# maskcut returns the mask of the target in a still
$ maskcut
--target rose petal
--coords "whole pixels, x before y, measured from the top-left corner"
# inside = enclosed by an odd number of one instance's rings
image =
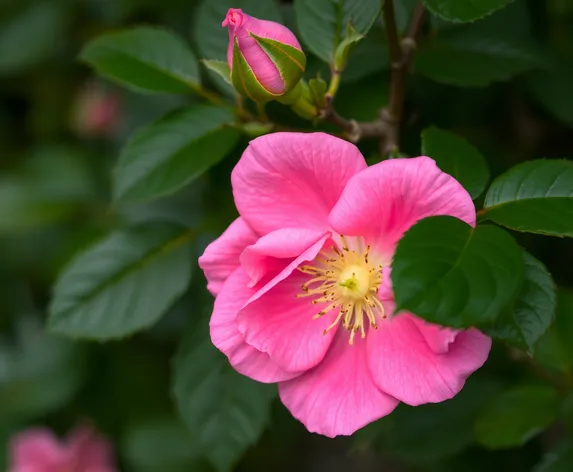
[[[198,261],[199,265],[203,270],[207,279],[208,283],[207,287],[213,295],[217,295],[226,279],[233,272],[239,267],[239,256],[247,246],[253,244],[257,241],[258,237],[243,219],[239,217],[232,223],[222,235],[208,246]]]
[[[329,232],[326,234],[285,267],[282,271],[260,289],[249,300],[238,316],[238,327],[248,344],[270,355],[271,359],[284,369],[291,372],[299,372],[315,366],[323,357],[332,339],[333,331],[323,334],[336,315],[335,311],[331,311],[319,319],[313,320],[314,316],[327,307],[327,303],[312,304],[312,297],[298,297],[303,292],[302,284],[309,280],[309,276],[295,270],[305,262],[313,261],[325,245],[333,245]]]
[[[475,207],[469,194],[455,179],[439,169],[433,160],[427,157],[387,160],[368,168],[355,176],[349,181],[337,204],[333,209],[329,218],[332,228],[341,234],[362,236],[376,250],[390,259],[396,244],[406,230],[419,220],[426,217],[438,215],[451,215],[475,226]]]
[[[251,279],[248,286],[254,286],[266,275],[273,272],[277,273],[287,265],[284,260],[295,258],[326,235],[331,233],[309,229],[299,228],[286,228],[271,232],[261,238],[254,244],[245,248],[240,258],[241,264]],[[277,261],[277,259],[282,259],[282,261]]]
[[[279,384],[280,399],[296,418],[304,424],[309,431],[332,437],[339,435],[349,435],[366,425],[392,412],[399,402],[395,399],[379,390],[372,379],[367,366],[366,340],[357,337],[351,347],[348,343],[348,333],[340,328],[325,358],[318,366],[295,379]]]
[[[448,353],[450,346],[455,340],[457,336],[461,331],[446,327],[443,327],[426,321],[415,316],[411,318],[417,326],[432,351],[436,354],[443,354]]]
[[[111,467],[105,466],[101,467],[97,466],[98,467],[91,467],[87,469],[82,469],[83,472],[117,472],[117,470],[115,467]]]
[[[424,324],[417,321],[412,314],[403,313],[380,322],[378,330],[370,330],[367,337],[368,353],[368,364],[376,385],[382,390],[403,402],[413,406],[444,401],[453,397],[461,390],[467,377],[486,362],[491,346],[491,339],[474,329],[459,332],[445,353],[440,354],[435,352],[436,346],[429,346],[427,339],[432,338],[432,334],[425,336],[421,330],[428,329]]]
[[[308,275],[300,273],[293,273],[285,280],[277,284],[255,300],[248,303],[240,312],[238,318],[239,331],[243,333],[246,341],[260,351],[268,353],[271,359],[284,369],[293,372],[305,371],[317,365],[324,357],[332,341],[336,328],[323,335],[325,329],[333,322],[339,310],[333,310],[318,319],[313,319],[327,304],[312,304],[312,297],[297,298],[297,295],[303,293],[301,285],[308,280]]]
[[[274,230],[292,227],[303,227],[325,231],[329,230],[328,215],[340,196],[344,187],[350,178],[361,170],[366,168],[365,160],[356,147],[347,142],[324,133],[273,133],[258,138],[252,141],[232,173],[232,182],[235,201],[240,214],[256,232],[262,235]]]
[[[18,472],[26,469],[42,471],[57,467],[66,463],[69,455],[63,446],[50,430],[42,428],[35,428],[23,432],[15,436],[10,443],[10,449],[11,463],[10,472]]]
[[[393,288],[391,277],[391,266],[387,265],[382,269],[382,284],[379,289],[378,298],[382,301],[392,301],[392,303],[394,299]]]
[[[251,280],[242,268],[238,268],[227,280],[215,302],[214,310],[210,322],[210,330],[212,343],[225,354],[235,369],[242,374],[261,382],[270,383],[293,378],[299,374],[284,371],[271,360],[268,354],[259,351],[246,343],[242,334],[238,331],[237,320],[237,314],[251,296],[255,294],[256,290],[247,286]]]

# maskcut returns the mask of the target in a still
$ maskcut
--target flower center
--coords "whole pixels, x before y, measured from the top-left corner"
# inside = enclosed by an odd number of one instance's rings
[[[325,334],[341,323],[350,333],[349,344],[353,344],[355,334],[360,331],[363,339],[366,335],[366,324],[370,324],[372,328],[377,329],[377,318],[385,319],[384,308],[377,295],[379,288],[382,283],[382,265],[375,265],[370,259],[370,246],[365,246],[361,237],[357,238],[352,249],[348,245],[346,238],[341,235],[341,248],[334,246],[324,251],[315,260],[316,265],[304,265],[298,268],[301,272],[313,276],[301,286],[302,292],[297,297],[315,297],[311,304],[329,303],[324,309],[315,315],[312,319],[317,319],[338,308],[339,312],[334,322],[322,332]]]

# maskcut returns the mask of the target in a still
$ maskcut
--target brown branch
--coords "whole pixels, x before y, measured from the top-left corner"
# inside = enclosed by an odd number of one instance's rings
[[[356,121],[350,120],[347,119],[338,114],[333,105],[333,97],[327,94],[325,98],[326,98],[326,103],[325,107],[321,111],[320,118],[324,120],[332,123],[340,128],[348,135],[350,140],[354,142],[354,139],[350,139],[356,134]]]
[[[400,44],[398,29],[397,29],[395,12],[393,0],[386,0],[384,3],[382,12],[384,20],[384,25],[389,51],[390,60],[391,64],[400,62],[402,55],[402,50]]]
[[[425,10],[422,2],[419,1],[414,10],[412,16],[407,33],[407,38],[412,38],[413,40],[417,40],[419,34],[425,18]],[[410,54],[414,52],[411,49]],[[404,54],[408,54],[406,50]]]
[[[385,133],[385,126],[383,122],[379,120],[371,122],[359,122],[347,119],[338,114],[332,103],[333,98],[327,95],[326,99],[327,101],[326,105],[322,111],[320,118],[324,120],[332,123],[342,129],[346,138],[352,142],[357,142],[361,139],[370,137],[374,138],[378,138]]]
[[[388,106],[381,111],[380,119],[387,124],[388,132],[380,141],[381,153],[385,155],[394,152],[398,146],[399,142],[400,123],[403,115],[407,75],[411,64],[416,46],[416,40],[423,24],[425,13],[421,0],[415,7],[407,33],[400,43],[395,20],[393,0],[386,0],[384,4],[383,13],[390,56],[391,68],[391,79]]]

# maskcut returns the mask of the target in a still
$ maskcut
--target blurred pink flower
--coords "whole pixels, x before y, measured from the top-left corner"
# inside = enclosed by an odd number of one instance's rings
[[[412,405],[445,401],[460,392],[468,375],[483,365],[489,354],[491,340],[476,329],[457,331],[430,324],[407,312],[395,315],[390,273],[393,254],[398,240],[417,220],[434,215],[451,215],[475,226],[475,210],[471,197],[455,179],[441,171],[429,157],[387,160],[368,168],[356,146],[326,134],[274,133],[253,140],[232,173],[233,192],[240,217],[206,249],[199,262],[206,275],[210,291],[217,296],[210,324],[212,342],[225,354],[238,372],[262,382],[278,382],[281,401],[311,431],[332,437],[349,434],[394,410],[399,401]]]
[[[10,451],[10,461],[9,472],[117,472],[113,458],[111,444],[105,439],[99,436],[88,426],[81,426],[71,432],[65,442],[60,441],[51,431],[43,428],[30,429],[14,437],[11,442]]]
[[[107,137],[111,136],[116,132],[120,118],[121,103],[118,95],[109,91],[102,85],[96,82],[88,81],[81,89],[78,94],[74,106],[72,117],[72,128],[81,136],[90,138],[97,137]]]
[[[306,65],[306,60],[303,53],[295,61],[294,55],[302,53],[302,49],[296,37],[287,27],[275,22],[257,19],[246,14],[240,9],[230,9],[221,25],[228,28],[229,34],[229,42],[227,55],[229,67],[233,70],[233,59],[235,42],[257,83],[270,93],[279,96],[290,90],[298,83]],[[258,38],[269,39],[280,43],[279,47],[270,54],[265,49]],[[241,89],[246,87],[251,93],[255,93],[249,85],[249,71],[245,71],[239,83]],[[285,54],[282,62],[277,58],[287,51],[290,46],[296,50],[290,50],[291,54]],[[291,71],[289,65],[291,65],[294,60],[297,66]]]

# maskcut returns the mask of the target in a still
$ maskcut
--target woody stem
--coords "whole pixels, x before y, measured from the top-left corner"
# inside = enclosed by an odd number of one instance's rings
[[[391,76],[388,105],[380,111],[378,119],[371,122],[359,122],[342,117],[336,110],[333,104],[333,97],[327,94],[327,104],[321,112],[321,118],[334,124],[343,130],[346,136],[350,141],[355,142],[365,138],[378,138],[382,156],[394,153],[398,149],[400,125],[403,115],[407,77],[416,46],[416,41],[424,21],[425,13],[422,2],[418,3],[414,10],[406,36],[401,40],[397,28],[393,0],[385,0],[383,8],[383,15],[391,65]]]
[[[399,144],[399,137],[400,125],[403,115],[407,77],[416,47],[416,41],[423,22],[425,14],[424,7],[421,1],[415,7],[406,36],[401,41],[397,30],[393,0],[385,0],[383,7],[383,15],[391,65],[391,78],[388,105],[381,112],[380,119],[387,124],[387,134],[380,141],[382,155],[395,152]]]

